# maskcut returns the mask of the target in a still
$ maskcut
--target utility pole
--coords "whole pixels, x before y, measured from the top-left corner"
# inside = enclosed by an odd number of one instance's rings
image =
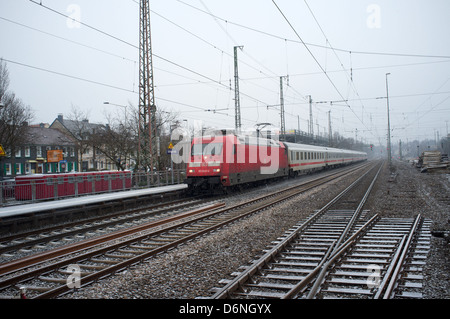
[[[388,75],[390,75],[390,73],[386,73],[386,83],[387,101],[387,117],[388,121],[387,148],[387,153],[389,166],[391,167],[391,147],[390,128],[390,122],[389,107],[389,103],[388,84]]]
[[[309,99],[309,118],[310,116],[309,125],[309,134],[311,137],[312,138],[314,133],[313,130],[313,125],[312,108],[312,102],[311,95],[308,95]]]
[[[157,136],[156,131],[156,110],[154,90],[153,65],[152,60],[151,32],[150,23],[150,5],[149,0],[140,0],[139,57],[139,125],[138,140],[139,138],[138,149],[139,153],[138,160],[138,166],[141,168],[149,165],[152,173],[154,164],[153,157],[152,138]]]
[[[280,97],[281,115],[281,125],[280,140],[285,141],[285,133],[286,135],[285,128],[285,117],[284,106],[283,87],[283,76],[281,76],[280,79]]]
[[[243,46],[235,46],[234,49],[234,61],[235,81],[235,127],[236,133],[240,133],[241,129],[241,117],[240,107],[239,86],[238,65],[237,48],[238,50],[238,48],[242,50]]]
[[[332,145],[332,138],[331,123],[331,109],[328,113],[328,120],[329,136],[329,147],[333,146]]]

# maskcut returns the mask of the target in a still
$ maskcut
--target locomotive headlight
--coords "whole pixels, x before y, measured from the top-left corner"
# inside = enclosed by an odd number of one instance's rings
[[[213,169],[213,172],[217,172],[216,173],[220,172],[220,168],[216,168],[218,169]]]
[[[189,169],[189,173],[194,173],[196,171],[193,169]]]

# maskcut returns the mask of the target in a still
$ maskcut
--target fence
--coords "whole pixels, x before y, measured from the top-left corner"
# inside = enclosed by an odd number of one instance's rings
[[[43,174],[19,176],[14,179],[0,181],[0,206],[13,205],[25,203],[33,203],[45,200],[49,200],[112,192],[117,191],[170,185],[183,183],[185,179],[186,170],[176,170],[172,171],[156,171],[152,173],[148,172],[137,172],[123,171],[78,173],[60,174]]]

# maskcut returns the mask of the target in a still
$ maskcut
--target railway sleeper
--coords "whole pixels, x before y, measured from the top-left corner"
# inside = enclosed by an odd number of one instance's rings
[[[352,279],[346,278],[342,278],[332,277],[329,281],[328,279],[328,283],[337,284],[349,285],[356,286],[367,286],[367,279],[358,279],[350,278]]]
[[[140,250],[124,249],[118,249],[118,252],[126,254],[130,254],[134,255],[141,254],[145,252],[145,250]],[[130,248],[132,248],[131,246]]]
[[[49,277],[39,276],[38,279],[45,282],[56,283],[61,284],[65,284],[67,283],[67,279],[65,278],[61,278]]]
[[[96,270],[101,270],[107,268],[107,266],[96,265],[88,264],[79,264],[80,268]]]
[[[277,268],[279,267],[270,270],[267,270],[268,273],[276,273],[295,274],[303,274],[307,275],[314,269],[312,268]]]
[[[67,275],[73,275],[73,272],[71,271],[69,271],[65,269],[61,269],[58,271],[60,274]],[[93,272],[82,271],[78,274],[82,277],[86,276],[92,273]]]
[[[48,291],[54,288],[52,287],[37,286],[25,285],[21,285],[19,286],[15,286],[14,288],[18,290],[24,289],[27,291],[48,292],[46,291]]]
[[[121,262],[118,260],[106,259],[102,259],[94,258],[89,261],[91,261],[96,263],[105,264],[117,264]]]
[[[112,252],[114,253],[107,253],[104,255],[105,257],[114,258],[125,259],[129,259],[135,256],[132,254],[125,254],[121,255],[116,253],[117,252]]]
[[[143,250],[152,250],[156,248],[153,246],[148,246],[133,244],[135,245],[130,245],[129,247],[131,248]]]
[[[331,287],[327,287],[327,288],[321,291],[321,292],[339,294],[344,294],[363,295],[373,295],[373,294],[372,290],[367,289],[351,288]]]

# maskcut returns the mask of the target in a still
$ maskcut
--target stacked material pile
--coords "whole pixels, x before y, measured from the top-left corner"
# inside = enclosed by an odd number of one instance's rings
[[[430,170],[441,169],[446,169],[450,167],[448,159],[448,157],[446,157],[446,161],[442,161],[443,157],[440,151],[427,151],[423,152],[421,157],[422,163],[422,168],[421,172],[425,172]]]

